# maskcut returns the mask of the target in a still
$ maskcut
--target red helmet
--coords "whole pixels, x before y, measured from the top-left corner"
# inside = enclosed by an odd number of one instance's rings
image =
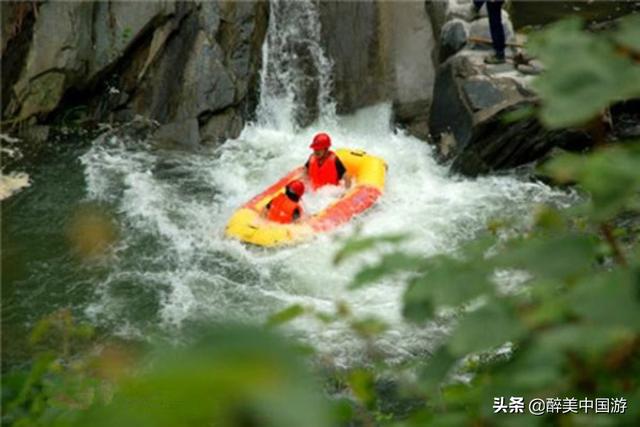
[[[310,146],[311,149],[317,150],[328,149],[331,145],[331,140],[330,136],[326,133],[319,133],[314,136],[312,144]]]
[[[302,181],[298,180],[294,180],[287,185],[287,188],[293,193],[299,197],[300,197],[304,194],[305,188],[304,184]]]

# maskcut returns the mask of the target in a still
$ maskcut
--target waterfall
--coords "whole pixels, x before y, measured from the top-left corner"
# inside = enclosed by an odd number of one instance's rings
[[[298,1],[274,0],[270,4],[270,16],[267,37],[263,47],[263,63],[261,73],[261,91],[258,109],[258,123],[262,126],[283,130],[293,131],[305,126],[318,118],[326,122],[335,122],[335,103],[332,96],[332,61],[326,55],[321,44],[321,29],[317,3],[311,0]]]

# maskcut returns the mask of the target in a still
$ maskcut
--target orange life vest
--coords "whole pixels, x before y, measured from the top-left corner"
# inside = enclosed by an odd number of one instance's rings
[[[339,180],[336,162],[337,157],[334,152],[330,152],[327,158],[319,165],[318,158],[314,155],[310,156],[308,166],[308,174],[313,190],[328,184],[335,185],[339,185]]]
[[[271,200],[267,214],[267,219],[276,222],[284,224],[291,223],[294,219],[294,214],[297,208],[300,217],[302,214],[302,209],[299,203],[292,201],[286,194],[282,193]]]

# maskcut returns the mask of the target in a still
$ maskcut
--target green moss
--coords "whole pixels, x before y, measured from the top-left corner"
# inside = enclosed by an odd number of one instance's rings
[[[53,111],[58,105],[64,93],[65,87],[66,77],[63,73],[57,72],[49,72],[33,80],[29,85],[27,89],[27,94],[22,103],[22,107],[20,113],[20,120],[26,119],[34,115]]]

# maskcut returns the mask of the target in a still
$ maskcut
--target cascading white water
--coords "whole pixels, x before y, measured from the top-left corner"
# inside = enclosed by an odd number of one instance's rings
[[[269,27],[266,40],[263,46],[263,54],[260,103],[258,109],[258,122],[263,126],[273,127],[293,131],[296,126],[297,112],[308,107],[305,103],[312,103],[320,118],[324,122],[335,120],[335,104],[332,99],[332,61],[326,56],[321,44],[321,31],[319,15],[316,4],[311,0],[293,1],[275,0],[270,3]],[[311,95],[312,99],[307,99],[310,86],[315,89]]]
[[[273,2],[268,41],[265,47],[260,122],[246,126],[239,139],[228,141],[219,148],[196,152],[153,149],[144,143],[113,138],[96,144],[81,159],[85,169],[88,198],[109,203],[118,212],[122,238],[85,313],[98,323],[126,336],[144,336],[153,331],[174,337],[186,335],[194,324],[216,320],[262,323],[268,315],[295,302],[322,312],[334,312],[337,301],[347,303],[356,317],[375,315],[390,326],[377,343],[390,360],[400,360],[429,349],[444,331],[441,325],[417,328],[406,324],[401,317],[402,284],[390,279],[353,292],[346,287],[361,264],[375,259],[375,253],[337,267],[331,263],[335,252],[356,228],[364,235],[401,232],[412,235],[402,248],[428,256],[451,251],[483,229],[491,218],[507,215],[528,222],[532,208],[542,202],[569,204],[571,196],[548,187],[509,176],[466,179],[450,176],[446,168],[435,163],[430,145],[390,128],[391,106],[381,105],[363,110],[352,116],[336,118],[329,98],[320,99],[322,115],[314,125],[296,130],[292,113],[296,110],[295,82],[305,77],[294,74],[301,70],[286,69],[287,37],[292,37],[301,21],[304,28],[314,28],[307,37],[321,66],[329,64],[320,49],[318,16],[311,2]],[[226,222],[237,207],[307,158],[309,141],[318,130],[331,133],[335,146],[363,149],[385,159],[389,167],[385,194],[373,209],[339,230],[294,247],[267,250],[252,248],[222,236]],[[363,345],[342,322],[325,325],[309,317],[301,317],[288,326],[290,332],[307,340],[341,366],[361,360]],[[295,20],[285,19],[278,13],[295,13],[300,13]]]

